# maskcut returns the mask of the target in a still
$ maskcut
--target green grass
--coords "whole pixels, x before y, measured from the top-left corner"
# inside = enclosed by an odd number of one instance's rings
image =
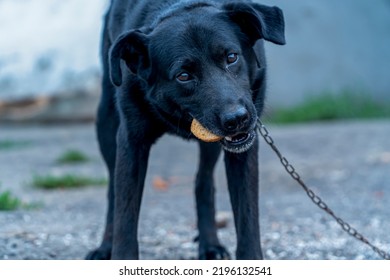
[[[57,162],[62,164],[66,164],[83,163],[89,161],[89,159],[86,155],[81,152],[77,150],[69,150],[65,152],[57,159]]]
[[[49,175],[45,176],[36,176],[33,178],[32,185],[38,188],[47,189],[56,189],[75,188],[94,185],[107,185],[107,179],[99,179],[82,176],[67,174],[68,175],[56,176]]]
[[[390,118],[390,103],[382,104],[373,100],[369,95],[362,93],[357,93],[347,90],[338,94],[334,94],[327,92],[319,95],[307,97],[307,99],[301,104],[293,108],[276,110],[274,114],[271,117],[271,122],[278,123],[291,123],[317,121],[323,121],[349,119]]]
[[[10,191],[2,191],[4,192],[0,192],[0,211],[9,211],[14,210],[22,206],[22,204],[21,200],[16,197],[13,196]]]
[[[24,141],[14,140],[10,140],[6,139],[8,140],[0,140],[0,150],[7,150],[19,148],[22,148],[30,145],[32,143],[29,141]]]
[[[16,210],[20,208],[27,210],[35,210],[40,209],[44,206],[43,202],[36,202],[26,203],[21,200],[13,195],[10,191],[2,191],[4,192],[0,192],[0,211],[9,211]]]

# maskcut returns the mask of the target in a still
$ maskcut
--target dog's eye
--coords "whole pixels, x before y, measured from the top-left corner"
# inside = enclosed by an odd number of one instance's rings
[[[238,59],[238,54],[236,53],[232,53],[228,54],[227,58],[227,62],[228,64],[232,64],[235,63]]]
[[[183,73],[178,74],[176,78],[181,82],[185,82],[191,80],[191,78],[190,74],[186,72],[181,72]]]

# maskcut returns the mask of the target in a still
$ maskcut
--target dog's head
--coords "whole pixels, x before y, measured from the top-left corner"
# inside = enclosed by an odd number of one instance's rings
[[[112,46],[110,54],[111,80],[117,87],[122,85],[122,75],[121,60],[126,63],[128,70],[142,82],[148,102],[175,130],[184,135],[189,133],[190,122],[194,118],[214,134],[224,137],[221,142],[226,150],[233,152],[243,152],[250,148],[256,136],[254,131],[257,118],[262,110],[264,98],[265,63],[262,39],[278,44],[284,44],[284,23],[282,11],[276,7],[269,7],[252,3],[232,3],[219,6],[197,2],[196,4],[188,5],[175,9],[163,15],[150,27],[140,30],[132,30],[119,36]]]

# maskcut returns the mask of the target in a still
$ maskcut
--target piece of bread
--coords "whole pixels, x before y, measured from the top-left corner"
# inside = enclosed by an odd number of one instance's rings
[[[216,135],[211,132],[204,127],[195,119],[194,118],[191,124],[191,132],[199,139],[205,142],[216,142],[222,139],[223,137]]]

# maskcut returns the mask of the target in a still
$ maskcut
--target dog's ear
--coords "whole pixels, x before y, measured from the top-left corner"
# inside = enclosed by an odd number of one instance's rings
[[[285,45],[284,26],[284,19],[282,10],[277,7],[271,7],[255,3],[243,3],[233,2],[225,5],[223,7],[229,18],[237,24],[238,24],[242,32],[247,35],[247,36],[253,46],[258,39],[263,39],[281,45]]]
[[[149,67],[149,62],[148,45],[149,39],[145,34],[138,30],[131,30],[133,31],[126,32],[120,35],[113,44],[110,50],[109,57],[110,72],[110,76],[111,80],[114,85],[119,86],[122,84],[122,79],[121,60],[124,60],[127,66],[132,73],[137,75],[143,79],[147,79],[147,71]]]

